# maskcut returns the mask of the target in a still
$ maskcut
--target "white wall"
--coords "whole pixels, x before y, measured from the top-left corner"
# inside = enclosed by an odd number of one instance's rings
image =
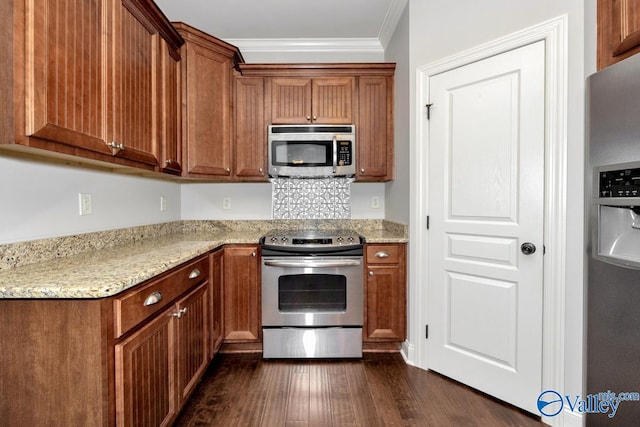
[[[183,184],[182,189],[182,220],[195,220],[218,219],[223,220],[272,219],[272,188],[271,183],[231,183],[219,184],[198,183],[194,184]],[[385,207],[384,202],[384,185],[376,183],[351,183],[352,219],[380,219],[384,218]],[[380,202],[379,208],[371,208],[371,197],[377,197]],[[227,197],[231,202],[231,209],[223,210],[223,201]]]
[[[394,122],[395,130],[394,138],[395,142],[395,180],[385,184],[386,202],[386,219],[405,224],[409,224],[410,178],[410,123],[409,119],[410,103],[409,36],[409,8],[407,4],[394,33],[387,47],[384,60],[396,63],[395,82]]]
[[[148,179],[61,165],[48,164],[17,158],[0,156],[0,244],[37,239],[179,220],[181,216],[180,203],[180,185],[169,181]],[[84,216],[79,216],[78,193],[91,193],[93,214]],[[160,211],[160,196],[167,197],[167,211]]]
[[[410,61],[411,85],[410,102],[411,142],[415,143],[416,92],[415,69],[452,55],[564,14],[568,15],[569,60],[568,129],[568,184],[569,188],[567,202],[567,278],[565,378],[565,390],[560,391],[569,394],[582,394],[582,358],[583,252],[583,193],[584,115],[585,41],[585,2],[571,0],[541,0],[533,2],[515,2],[511,0],[489,0],[480,2],[473,0],[456,1],[455,6],[448,2],[430,2],[418,0],[410,0]],[[593,7],[594,1],[589,0],[587,7]]]

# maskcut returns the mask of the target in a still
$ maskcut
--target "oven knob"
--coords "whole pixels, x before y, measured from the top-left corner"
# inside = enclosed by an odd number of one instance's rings
[[[344,238],[342,236],[338,236],[340,237],[337,237],[337,241],[339,242],[343,242]]]
[[[354,240],[353,236],[349,236],[348,239],[349,242],[353,242]]]
[[[278,238],[277,240],[277,237],[274,236],[270,238],[271,242],[277,242]]]
[[[283,237],[281,238],[282,242],[286,242],[288,240],[287,237]]]

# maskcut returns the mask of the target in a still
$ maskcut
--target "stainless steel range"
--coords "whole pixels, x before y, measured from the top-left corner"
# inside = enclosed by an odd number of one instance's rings
[[[292,231],[273,231],[261,239],[262,251],[262,302],[263,358],[341,358],[362,356],[363,292],[363,238],[353,231],[306,231],[296,230]]]

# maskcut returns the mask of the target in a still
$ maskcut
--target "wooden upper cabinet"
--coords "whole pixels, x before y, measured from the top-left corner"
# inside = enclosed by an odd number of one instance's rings
[[[355,90],[355,77],[328,77],[324,78],[303,79],[299,78],[272,78],[271,83],[271,105],[272,113],[271,120],[273,124],[297,124],[306,123],[329,124],[353,124],[353,101]]]
[[[23,34],[16,32],[14,45],[18,48],[24,47],[24,62],[20,62],[20,52],[16,51],[15,64],[17,82],[24,81],[24,94],[17,87],[16,94],[25,104],[17,106],[16,115],[17,136],[24,134],[105,155],[112,155],[103,135],[104,109],[106,90],[105,58],[107,54],[103,38],[103,23],[105,18],[102,1],[70,0],[35,0],[30,2],[15,0],[14,11],[19,25],[25,25]],[[24,74],[20,73],[24,64]],[[21,15],[26,19],[19,19]]]
[[[139,8],[131,1],[124,0],[113,4],[112,33],[114,37],[109,58],[113,58],[112,72],[108,74],[107,87],[111,89],[107,107],[107,142],[115,156],[154,166],[159,166],[159,150],[157,121],[159,94],[155,83],[159,73],[160,44],[157,32],[144,16]]]
[[[14,112],[15,138],[10,142],[52,151],[152,170],[158,170],[163,134],[159,80],[161,73],[162,39],[175,53],[183,41],[151,0],[23,0],[13,2],[14,24],[13,42],[14,80]]]
[[[231,177],[232,135],[232,72],[234,65],[239,59],[239,51],[233,46],[183,23],[174,23],[175,27],[185,40],[185,44],[182,48],[183,150],[185,169],[185,175],[195,177],[208,177],[227,178]]]
[[[175,175],[182,175],[181,127],[181,101],[180,78],[180,55],[168,46],[166,42],[161,39],[159,88],[160,92],[160,107],[159,128],[162,151],[161,156],[161,171]]]
[[[266,138],[267,132],[267,120],[265,114],[265,79],[260,77],[238,77],[234,81],[234,92],[235,96],[234,111],[234,163],[233,174],[235,179],[239,181],[266,181],[267,144]]]
[[[356,169],[356,176],[358,181],[385,181],[393,179],[394,175],[393,93],[393,78],[386,76],[364,76],[359,78],[358,87],[358,118],[356,122],[357,156]]]
[[[599,70],[630,56],[640,52],[640,0],[597,0],[597,27],[598,49],[597,61]]]

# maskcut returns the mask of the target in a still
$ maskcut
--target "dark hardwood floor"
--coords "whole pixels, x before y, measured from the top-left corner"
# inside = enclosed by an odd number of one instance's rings
[[[537,418],[437,374],[406,365],[399,353],[389,354],[366,354],[362,360],[333,361],[329,360],[263,361],[260,354],[218,354],[194,394],[176,422],[175,426],[285,426],[289,427],[310,426],[538,426],[545,425]]]

